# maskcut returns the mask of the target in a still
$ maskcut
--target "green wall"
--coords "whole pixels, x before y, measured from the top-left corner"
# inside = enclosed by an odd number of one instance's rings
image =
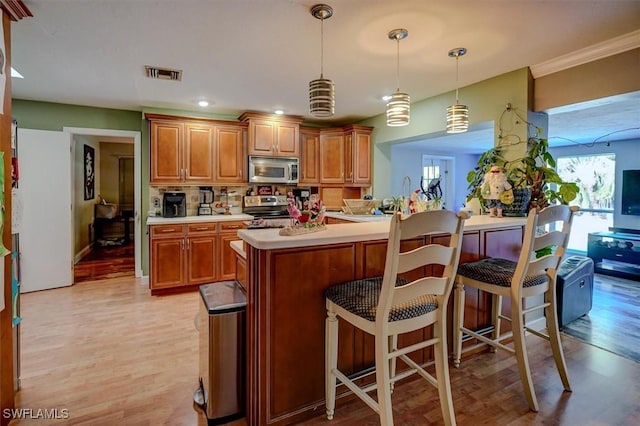
[[[374,148],[373,157],[373,194],[391,194],[391,145],[422,139],[429,135],[445,135],[446,108],[455,102],[455,93],[453,91],[411,104],[411,120],[409,125],[401,127],[387,127],[385,114],[372,117],[359,123],[360,124],[374,127],[372,138]],[[505,109],[506,104],[509,103],[526,117],[526,113],[529,109],[531,80],[528,68],[524,68],[458,89],[460,103],[469,106],[470,128],[475,124],[494,121],[495,141],[499,132],[499,119]],[[522,139],[526,140],[526,125],[515,130]],[[525,149],[523,143],[520,148]]]

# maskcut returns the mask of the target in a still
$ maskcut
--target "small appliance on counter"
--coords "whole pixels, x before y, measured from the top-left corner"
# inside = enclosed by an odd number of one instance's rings
[[[212,187],[199,187],[199,200],[198,215],[212,215],[213,211],[211,205],[213,201],[214,197],[214,192]]]
[[[162,216],[166,218],[181,217],[186,217],[186,194],[182,192],[165,192],[163,195],[163,201]]]

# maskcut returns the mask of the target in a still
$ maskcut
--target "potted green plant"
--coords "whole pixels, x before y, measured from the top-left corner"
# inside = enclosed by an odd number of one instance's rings
[[[493,165],[500,166],[505,172],[509,181],[513,186],[515,202],[527,198],[527,194],[531,195],[521,208],[512,205],[509,209],[505,209],[505,215],[510,216],[526,215],[531,208],[544,208],[552,202],[567,204],[576,198],[579,190],[576,183],[563,181],[554,168],[556,164],[554,158],[549,152],[548,140],[540,138],[529,138],[527,151],[525,156],[512,160],[506,160],[501,147],[495,147],[488,150],[479,157],[477,165],[467,176],[469,193],[466,201],[477,197],[484,209],[485,203],[481,193],[481,188],[485,175]]]

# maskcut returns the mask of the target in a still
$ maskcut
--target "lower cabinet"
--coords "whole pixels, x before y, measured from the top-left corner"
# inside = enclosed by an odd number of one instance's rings
[[[234,253],[230,245],[230,241],[237,240],[237,230],[243,227],[242,221],[231,221],[227,222],[208,222],[188,224],[162,225],[150,225],[150,287],[152,291],[196,285],[225,280],[234,279],[236,266]]]

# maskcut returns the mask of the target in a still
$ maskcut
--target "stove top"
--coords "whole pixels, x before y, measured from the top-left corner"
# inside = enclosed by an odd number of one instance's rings
[[[288,218],[289,216],[287,209],[288,203],[287,197],[282,195],[262,195],[260,196],[247,196],[243,197],[243,213],[260,218]]]

